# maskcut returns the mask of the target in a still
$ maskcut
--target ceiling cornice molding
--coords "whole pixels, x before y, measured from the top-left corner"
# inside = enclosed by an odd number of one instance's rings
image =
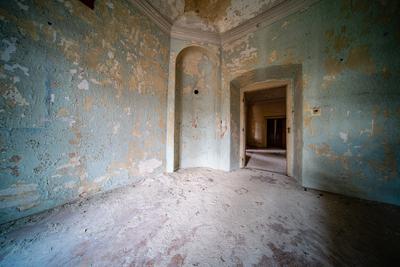
[[[220,45],[221,43],[220,34],[216,32],[205,31],[194,29],[178,26],[173,26],[171,30],[171,37],[186,41],[205,42],[212,44]]]
[[[300,11],[306,10],[307,8],[320,1],[321,0],[286,0],[237,26],[223,33],[219,33],[195,29],[174,25],[166,16],[162,14],[146,0],[131,0],[142,12],[161,28],[161,30],[171,35],[171,37],[186,41],[205,42],[218,45],[228,43],[238,39],[259,29],[272,24],[290,15]]]
[[[172,26],[172,22],[169,18],[162,14],[147,1],[145,0],[131,0],[132,3],[145,15],[152,21],[159,26],[162,31],[168,34],[170,34]]]

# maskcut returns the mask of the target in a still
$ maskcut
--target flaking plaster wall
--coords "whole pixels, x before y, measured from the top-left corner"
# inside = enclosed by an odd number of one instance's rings
[[[0,1],[0,158],[0,223],[48,209],[72,200],[80,196],[86,196],[138,181],[147,175],[161,173],[165,168],[166,115],[169,48],[169,36],[161,31],[145,16],[139,13],[129,1],[97,0],[93,11],[78,1],[36,1]]]
[[[298,64],[302,67],[301,84],[303,90],[301,98],[302,108],[294,110],[295,115],[301,112],[301,148],[302,156],[300,172],[298,176],[303,186],[368,199],[400,205],[400,177],[398,168],[400,160],[399,146],[400,140],[400,118],[399,114],[400,98],[398,87],[400,68],[400,37],[397,31],[400,27],[397,15],[399,11],[399,1],[379,1],[347,0],[333,1],[323,0],[303,11],[289,16],[270,25],[260,25],[258,30],[238,40],[223,46],[222,53],[223,62],[222,67],[222,118],[230,118],[229,134],[222,140],[221,151],[226,151],[230,149],[231,153],[222,155],[222,160],[233,169],[237,168],[238,137],[239,133],[237,110],[229,102],[239,102],[236,93],[232,93],[233,88],[240,89],[240,85],[232,86],[231,81],[239,77],[243,80],[254,81],[258,79],[258,70],[293,64]],[[321,111],[313,114],[315,108]]]

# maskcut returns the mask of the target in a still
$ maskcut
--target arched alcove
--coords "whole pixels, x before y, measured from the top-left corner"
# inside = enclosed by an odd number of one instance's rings
[[[175,95],[173,103],[174,122],[173,129],[173,169],[195,167],[214,167],[217,165],[218,141],[216,132],[217,128],[216,124],[219,105],[219,96],[218,92],[219,84],[219,66],[218,57],[210,53],[207,49],[196,46],[191,46],[182,50],[176,58],[175,68],[174,91]]]

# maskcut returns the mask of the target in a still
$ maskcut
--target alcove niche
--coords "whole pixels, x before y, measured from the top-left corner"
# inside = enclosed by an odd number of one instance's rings
[[[175,116],[174,135],[174,169],[196,167],[208,167],[215,168],[217,165],[218,153],[218,140],[217,131],[220,97],[218,93],[219,83],[219,64],[218,57],[205,48],[195,46],[191,46],[182,50],[178,55],[176,59],[175,70],[175,91],[174,112]]]

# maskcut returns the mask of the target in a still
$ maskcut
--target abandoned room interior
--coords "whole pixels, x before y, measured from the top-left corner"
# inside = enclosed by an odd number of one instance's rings
[[[0,0],[0,266],[395,266],[400,260],[400,1],[394,0]]]

